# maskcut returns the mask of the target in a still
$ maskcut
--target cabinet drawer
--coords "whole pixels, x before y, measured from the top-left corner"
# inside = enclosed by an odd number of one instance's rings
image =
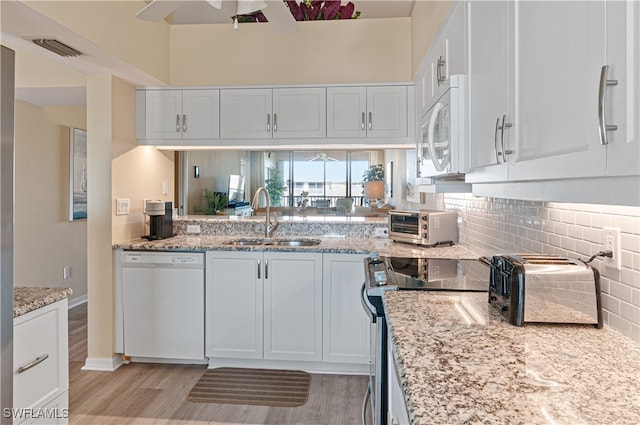
[[[68,389],[68,366],[67,351],[68,347],[66,299],[18,317],[14,322],[14,408],[38,409],[48,403]]]

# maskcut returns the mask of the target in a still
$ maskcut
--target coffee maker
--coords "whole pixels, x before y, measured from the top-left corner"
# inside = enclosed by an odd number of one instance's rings
[[[173,213],[172,202],[167,202],[156,200],[147,200],[145,204],[145,214],[149,216],[149,234],[143,237],[146,239],[151,240],[167,239],[174,236],[173,231]]]

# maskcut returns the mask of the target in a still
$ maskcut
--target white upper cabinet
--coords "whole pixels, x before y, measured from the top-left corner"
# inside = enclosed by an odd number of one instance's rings
[[[508,169],[504,154],[513,143],[513,127],[503,126],[502,120],[507,124],[513,120],[514,108],[513,25],[513,3],[505,1],[473,1],[468,4],[469,52],[468,104],[469,110],[469,147],[472,173],[466,175],[467,182],[506,181]]]
[[[372,137],[403,138],[407,137],[408,124],[407,119],[407,86],[375,86],[363,87],[327,87],[327,137],[334,138],[355,138]]]
[[[221,137],[232,139],[296,138],[326,137],[326,99],[325,88],[293,88],[271,89],[222,89],[221,94]]]
[[[604,176],[606,172],[606,148],[600,144],[598,130],[598,97],[601,68],[605,63],[605,3],[601,1],[555,1],[551,2],[514,2],[516,42],[515,50],[516,102],[517,117],[513,120],[515,136],[514,153],[508,157],[510,164],[509,177],[510,181]]]
[[[265,138],[271,138],[272,130],[272,89],[223,89],[221,92],[221,138],[246,138],[250,139]]]
[[[607,132],[607,175],[613,176],[640,175],[640,21],[640,3],[636,1],[611,1],[606,4],[607,28],[606,63],[609,67],[607,79],[617,81],[618,85],[606,87],[605,96],[605,125],[617,125],[617,130]]]
[[[273,90],[273,138],[324,138],[326,134],[326,88],[280,88]]]
[[[142,139],[219,139],[219,89],[178,90],[137,90],[137,138]]]
[[[416,89],[417,95],[417,117],[423,116],[444,93],[450,86],[450,76],[457,74],[467,74],[467,31],[466,8],[464,2],[454,2],[448,15],[438,33],[436,38],[421,64],[417,73]]]
[[[639,99],[638,54],[640,41],[638,26],[639,6],[637,2],[610,1],[499,2],[470,1],[468,5],[469,37],[469,86],[470,146],[473,171],[465,176],[470,183],[505,182],[562,181],[568,179],[633,176],[640,176]],[[486,187],[473,193],[489,196],[496,194],[527,198],[528,194],[509,188],[510,192],[491,193]],[[616,193],[628,192],[634,183],[630,181],[629,185],[616,183]],[[548,191],[549,199],[566,198],[558,185],[557,192]],[[634,202],[608,196],[606,202]],[[585,195],[571,200],[599,201]],[[536,189],[529,185],[527,190],[533,194]]]

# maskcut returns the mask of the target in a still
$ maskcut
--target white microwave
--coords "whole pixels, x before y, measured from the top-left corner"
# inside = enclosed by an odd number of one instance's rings
[[[451,75],[450,80],[450,86],[443,94],[430,108],[420,122],[421,128],[418,135],[416,148],[417,164],[417,177],[421,178],[423,183],[428,184],[431,179],[438,179],[451,178],[460,179],[468,171],[469,165],[467,143],[466,80],[464,75]]]

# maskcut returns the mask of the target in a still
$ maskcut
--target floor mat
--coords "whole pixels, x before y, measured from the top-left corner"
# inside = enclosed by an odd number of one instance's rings
[[[308,398],[311,377],[308,373],[301,371],[257,369],[233,368],[218,368],[207,370],[192,389],[186,399],[191,402],[197,402],[275,406],[280,407],[297,407],[305,404]]]

